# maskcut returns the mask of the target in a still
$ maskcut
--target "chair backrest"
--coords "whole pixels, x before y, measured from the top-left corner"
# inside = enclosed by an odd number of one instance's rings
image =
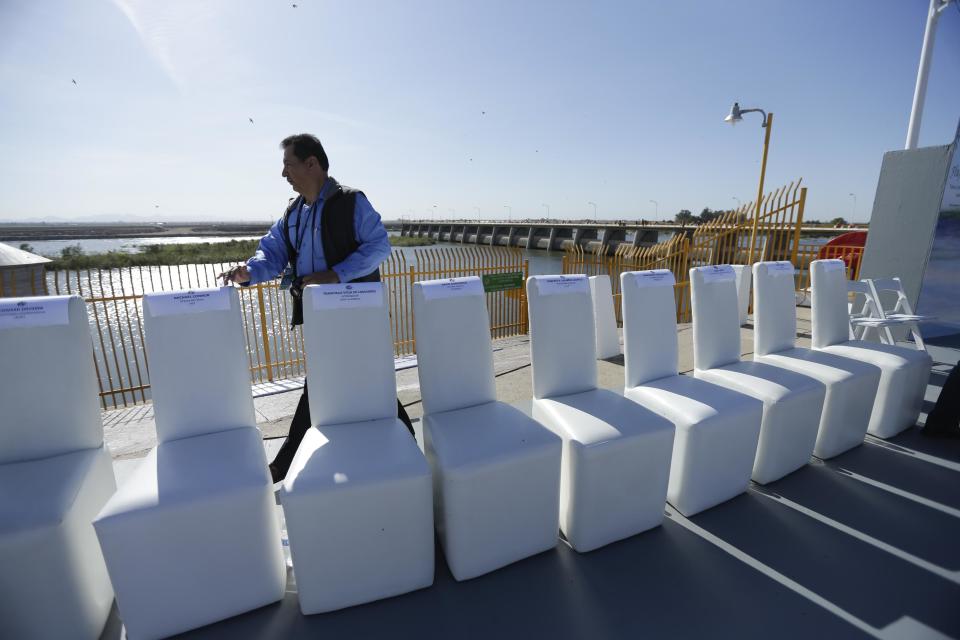
[[[790,261],[757,262],[752,267],[754,286],[754,351],[756,355],[761,356],[793,348],[795,344],[796,334],[796,304],[794,275],[796,270]]]
[[[484,290],[480,277],[472,276],[420,282],[414,283],[413,294],[418,370],[424,413],[428,414],[483,404],[496,400],[491,337]]]
[[[308,286],[304,291],[304,337],[311,425],[320,426],[397,417],[396,382],[393,349],[385,291],[381,282]]]
[[[614,357],[620,354],[620,343],[615,312],[615,304],[609,275],[604,274],[589,277],[590,286],[594,312],[594,320],[597,358],[602,359]]]
[[[530,321],[532,375],[534,398],[541,398],[572,394],[595,389],[597,385],[597,372],[593,308],[588,278],[583,275],[531,276],[526,282]]]
[[[693,324],[694,359],[696,369],[704,370],[734,363],[740,360],[740,333],[737,304],[737,296],[734,271],[730,265],[712,265],[690,269]]]
[[[0,429],[0,463],[37,459],[79,450],[99,447],[103,441],[90,331],[85,304],[79,296],[52,296],[0,299]]]
[[[231,287],[144,294],[144,330],[158,442],[164,442],[256,424],[241,310],[238,292]]]
[[[848,282],[846,276],[846,267],[844,261],[839,259],[813,260],[809,267],[811,278],[811,290],[812,344],[814,348],[822,348],[848,341],[850,337],[848,298]]]
[[[629,388],[654,380],[678,374],[678,356],[675,295],[674,290],[675,278],[669,269],[658,270],[621,273],[621,284],[623,316],[625,369],[625,387]]]
[[[870,288],[878,316],[883,319],[893,319],[897,324],[884,327],[882,330],[888,344],[896,344],[897,339],[906,335],[901,328],[906,327],[911,334],[918,349],[925,350],[925,345],[918,324],[918,319],[924,319],[923,316],[916,316],[903,288],[900,278],[896,277],[868,279],[864,281]],[[891,307],[884,304],[884,292],[893,292],[895,300]],[[896,333],[891,329],[896,329]]]

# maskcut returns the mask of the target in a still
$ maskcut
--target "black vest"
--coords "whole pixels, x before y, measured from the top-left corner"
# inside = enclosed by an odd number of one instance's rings
[[[343,261],[359,247],[356,237],[354,220],[357,195],[363,192],[337,184],[335,189],[325,201],[320,214],[320,228],[323,251],[328,270]],[[291,239],[290,218],[291,212],[303,203],[302,197],[296,197],[286,210],[283,219],[284,237],[286,244],[290,263],[293,269],[294,283],[290,289],[293,300],[293,316],[291,322],[292,327],[303,323],[302,298],[300,294],[300,276],[297,272],[297,250]],[[381,280],[379,267],[372,272],[349,282],[377,282]]]

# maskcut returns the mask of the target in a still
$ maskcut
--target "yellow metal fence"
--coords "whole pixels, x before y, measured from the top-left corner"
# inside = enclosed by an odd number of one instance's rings
[[[216,275],[231,265],[221,263],[48,272],[46,284],[49,294],[77,294],[86,300],[91,328],[94,358],[102,407],[107,408],[143,403],[149,398],[149,366],[146,356],[142,319],[142,295],[150,292],[219,286]],[[413,250],[411,257],[405,252],[395,250],[381,265],[381,276],[388,293],[388,305],[396,355],[413,354],[415,346],[412,288],[416,281],[471,275],[521,273],[525,281],[529,265],[518,249],[475,247]],[[255,384],[305,375],[302,332],[289,326],[291,307],[289,295],[275,280],[239,289],[251,382]],[[487,292],[492,337],[499,338],[528,332],[524,289]]]

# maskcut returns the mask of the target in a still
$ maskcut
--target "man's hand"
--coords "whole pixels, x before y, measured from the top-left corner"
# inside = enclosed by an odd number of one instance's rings
[[[318,272],[302,276],[303,286],[313,284],[334,284],[340,282],[339,277],[336,272],[332,270]]]
[[[251,280],[249,271],[246,265],[238,265],[218,275],[218,278],[222,279],[223,285],[225,286],[230,283],[246,284]]]

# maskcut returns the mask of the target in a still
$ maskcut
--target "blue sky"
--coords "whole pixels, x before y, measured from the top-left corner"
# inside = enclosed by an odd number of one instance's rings
[[[304,130],[319,135],[331,159],[331,174],[364,191],[385,217],[452,216],[502,218],[532,216],[575,217],[591,216],[595,201],[600,218],[672,217],[679,209],[726,208],[755,196],[762,144],[760,117],[752,114],[735,128],[721,122],[733,101],[775,112],[767,180],[770,188],[802,177],[809,190],[806,218],[868,219],[883,153],[904,145],[928,4],[927,0],[679,2],[339,1],[273,1],[127,0],[3,0],[0,4],[0,219],[63,218],[269,220],[278,217],[291,191],[281,176],[279,139]],[[960,111],[960,12],[952,5],[940,18],[919,145],[947,144],[955,133]]]

